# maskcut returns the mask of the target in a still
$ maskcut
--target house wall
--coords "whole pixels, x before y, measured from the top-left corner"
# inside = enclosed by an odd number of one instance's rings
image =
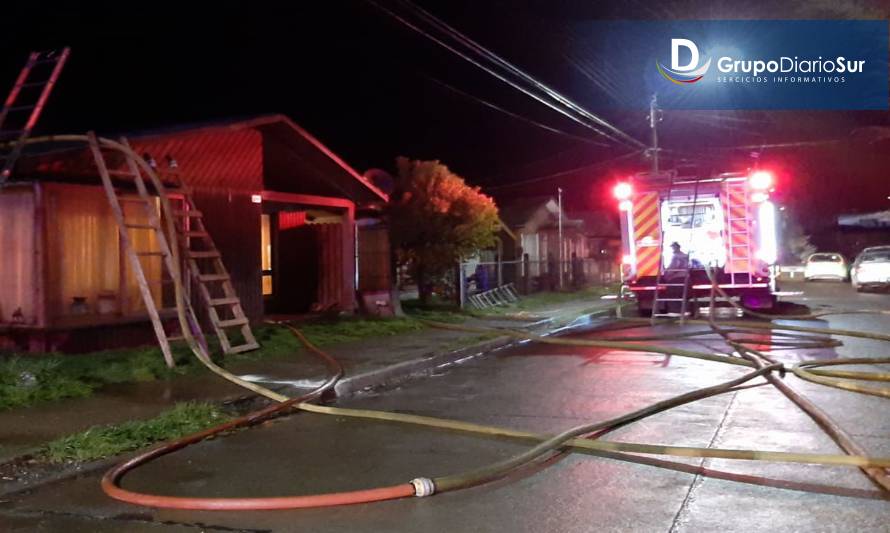
[[[223,262],[231,277],[233,286],[240,299],[245,314],[252,320],[260,319],[263,315],[261,260],[261,205],[252,203],[251,195],[260,193],[263,189],[263,135],[254,129],[199,131],[153,138],[149,137],[134,140],[133,145],[139,154],[149,153],[158,163],[161,169],[165,169],[167,156],[173,157],[178,165],[178,173],[183,181],[192,187],[195,203],[203,214],[203,221],[221,254]]]
[[[360,226],[358,230],[358,247],[359,263],[358,267],[359,291],[387,291],[392,288],[391,255],[388,229],[383,225],[375,226]]]
[[[233,286],[241,300],[242,307],[246,315],[253,320],[260,319],[263,315],[263,304],[261,270],[261,223],[262,205],[251,201],[251,193],[243,191],[203,190],[198,189],[193,194],[196,205],[203,215],[203,221],[222,256],[223,261],[232,279]]]
[[[106,314],[127,316],[144,315],[145,309],[135,276],[123,250],[116,221],[104,190],[98,186],[47,183],[43,185],[43,200],[45,208],[45,266],[46,270],[45,301],[48,322],[53,325],[75,317],[80,321],[86,316],[101,314],[99,299],[104,298],[107,305]],[[156,301],[162,304],[161,285],[155,282],[162,278],[161,257],[143,257],[140,262]],[[155,234],[140,228],[130,228],[127,233],[131,245],[138,253],[160,250]],[[122,201],[121,206],[128,221],[135,224],[148,224],[148,218],[143,204]],[[71,306],[74,298],[83,299],[85,309],[76,314]]]
[[[10,323],[18,309],[22,315],[22,322],[26,324],[38,324],[38,304],[36,296],[39,286],[35,266],[35,253],[38,249],[35,227],[35,196],[32,188],[0,188],[0,306],[0,323]]]
[[[340,310],[351,311],[356,308],[355,279],[356,272],[355,205],[347,199],[267,191],[262,194],[264,212],[294,215],[305,211],[306,218],[297,224],[306,226],[313,233],[305,235],[305,239],[286,244],[279,233],[272,248],[278,250],[274,262],[275,278],[279,284],[288,282],[280,277],[307,275],[316,277],[315,302],[325,309],[335,303]],[[283,254],[286,246],[307,247],[302,256],[294,257],[290,254]],[[273,307],[287,313],[296,312],[288,302],[273,302]],[[304,257],[310,253],[314,257]]]

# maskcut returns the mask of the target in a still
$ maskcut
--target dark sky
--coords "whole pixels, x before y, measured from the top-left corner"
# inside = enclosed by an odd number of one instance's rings
[[[638,157],[568,172],[625,154],[626,147],[597,145],[592,132],[571,122],[409,30],[363,0],[328,0],[289,2],[194,2],[201,8],[188,8],[189,2],[71,2],[56,4],[34,1],[10,5],[0,37],[0,84],[11,84],[29,50],[71,45],[72,57],[40,123],[42,132],[120,131],[265,113],[287,113],[361,171],[373,166],[391,169],[394,156],[440,159],[469,180],[499,194],[532,194],[566,187],[574,205],[595,205],[605,181],[646,163]],[[584,57],[572,32],[573,24],[586,19],[737,18],[888,18],[890,7],[881,0],[837,2],[818,0],[804,2],[698,1],[652,2],[633,0],[619,2],[418,0],[418,4],[640,139],[648,142],[644,113],[613,109],[609,95],[596,88],[584,72]],[[676,112],[666,112],[661,139],[674,154],[711,169],[735,170],[748,164],[748,150],[714,151],[712,147],[849,137],[856,127],[889,125],[886,112]],[[850,178],[850,150],[875,151],[875,144],[859,142],[791,150],[768,150],[765,156],[791,175],[806,174],[806,182],[827,188]],[[865,186],[874,188],[866,202],[854,195],[837,209],[882,207],[880,178],[874,177],[886,161],[880,160],[861,170]],[[827,158],[829,165],[843,155],[847,166],[813,165],[814,158]],[[479,98],[521,117],[510,116],[480,103]],[[557,134],[531,124],[531,120],[560,130]],[[516,187],[515,182],[541,177],[528,186]],[[384,5],[399,7],[394,1],[377,0]]]

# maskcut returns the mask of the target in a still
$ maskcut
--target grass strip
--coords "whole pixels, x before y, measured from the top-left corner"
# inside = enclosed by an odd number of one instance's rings
[[[215,405],[204,402],[186,402],[181,403],[151,419],[101,426],[95,426],[81,432],[51,441],[38,453],[38,457],[51,463],[84,462],[113,456],[129,451],[140,449],[155,443],[181,437],[224,422],[231,417]]]
[[[197,361],[184,343],[174,343],[173,351],[176,368],[167,368],[159,349],[154,347],[109,350],[89,353],[68,355],[55,353],[0,356],[0,411],[71,398],[91,396],[94,391],[107,385],[151,381],[204,372],[206,368]],[[418,320],[409,317],[390,319],[346,318],[310,321],[300,325],[311,342],[321,346],[382,336],[391,336],[425,328]],[[253,331],[261,346],[259,350],[217,358],[217,362],[224,367],[240,362],[292,356],[303,348],[286,329],[274,326],[257,326]],[[442,318],[439,313],[430,316]]]

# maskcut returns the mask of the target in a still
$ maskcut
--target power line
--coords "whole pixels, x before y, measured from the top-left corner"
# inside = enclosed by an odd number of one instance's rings
[[[777,149],[791,148],[814,147],[842,143],[847,141],[847,139],[822,139],[824,140],[802,141],[793,141],[781,143],[762,143],[742,145],[718,146],[704,147],[694,150],[661,149],[664,152],[691,157],[702,158],[715,158],[714,152],[726,152],[746,150],[754,150]]]
[[[407,0],[397,0],[402,4],[442,31],[446,33],[466,46],[518,76],[534,86],[558,102],[568,107],[577,113],[612,132],[625,141],[639,148],[644,147],[644,144],[603,119],[593,114],[555,90],[543,83],[483,46],[479,44],[422,8]]]
[[[511,63],[468,37],[421,7],[407,0],[397,0],[403,5],[455,39],[472,50],[493,62],[512,72],[549,96],[577,113],[612,132],[625,141],[638,147],[645,146],[641,142],[599,117],[595,115]]]
[[[602,161],[546,175],[507,184],[485,187],[482,188],[485,190],[496,190],[515,187],[549,180],[557,178],[580,171],[596,168],[625,159],[644,154],[645,150],[635,151]]]
[[[413,4],[407,3],[411,10],[461,44],[477,54],[512,72],[526,82],[531,82],[534,87],[543,91],[549,99],[510,79],[506,76],[437,37],[388,8],[373,0],[365,0],[370,4],[402,24],[498,79],[566,117],[598,134],[616,142],[622,141],[591,123],[599,124],[619,133],[625,143],[642,146],[642,144],[618,129],[566,99],[548,87],[476,43]],[[588,120],[582,120],[579,115]]]
[[[581,136],[566,132],[557,128],[541,123],[514,112],[510,111],[490,102],[459,89],[433,77],[424,75],[425,78],[459,95],[472,100],[483,106],[493,109],[513,118],[527,123],[550,132],[587,143],[599,146],[607,146],[606,144]]]

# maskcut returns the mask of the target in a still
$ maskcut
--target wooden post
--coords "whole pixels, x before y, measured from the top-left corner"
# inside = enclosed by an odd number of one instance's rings
[[[523,261],[522,290],[522,294],[529,294],[530,290],[530,258],[528,253],[524,253],[522,261]]]

